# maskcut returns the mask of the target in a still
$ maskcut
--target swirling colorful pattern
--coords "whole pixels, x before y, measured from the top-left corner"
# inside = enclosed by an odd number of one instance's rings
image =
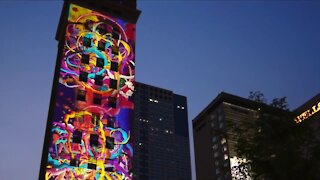
[[[66,29],[65,44],[60,69],[58,92],[56,100],[54,117],[51,131],[52,135],[49,151],[46,175],[46,180],[60,180],[64,179],[85,180],[116,180],[120,179],[131,180],[133,175],[131,170],[133,152],[131,138],[131,123],[134,105],[132,96],[134,89],[134,61],[135,25],[124,21],[71,3],[69,11],[68,22]]]

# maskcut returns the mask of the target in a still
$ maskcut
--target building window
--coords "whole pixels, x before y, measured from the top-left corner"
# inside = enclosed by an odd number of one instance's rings
[[[108,106],[112,108],[116,108],[116,104],[117,104],[116,100],[118,100],[114,97],[109,97],[108,100]]]
[[[217,150],[218,149],[218,145],[216,144],[215,144],[212,146],[213,150]]]
[[[91,169],[95,170],[96,168],[96,164],[92,163],[88,163],[88,169]]]
[[[77,100],[82,101],[86,101],[86,91],[84,90],[78,89],[77,98]]]
[[[87,47],[91,47],[91,43],[92,39],[90,38],[84,37],[83,40],[83,45]]]
[[[99,144],[99,136],[96,134],[90,134],[90,146],[94,147],[92,146],[98,146]]]
[[[114,117],[108,117],[107,126],[113,128],[115,127],[115,121],[116,121]]]
[[[106,167],[105,170],[107,172],[114,172],[114,167]]]
[[[83,71],[80,71],[79,80],[85,82],[87,82],[88,78],[88,73]]]
[[[224,126],[224,123],[222,122],[219,123],[219,127],[221,130]]]
[[[103,76],[99,75],[95,75],[95,84],[101,86],[103,85]]]
[[[221,139],[221,144],[225,144],[226,143],[226,139],[224,138]]]
[[[101,105],[101,102],[102,96],[99,94],[94,93],[93,96],[93,104],[100,105]]]
[[[117,89],[117,80],[113,79],[110,79],[110,85],[109,83],[110,88],[115,89]]]
[[[79,166],[79,161],[77,159],[73,158],[70,160],[70,166],[77,167]]]
[[[104,67],[104,59],[102,58],[97,58],[96,61],[96,66],[102,68]]]
[[[106,51],[105,50],[106,43],[102,41],[99,41],[98,44],[98,50],[102,51]]]
[[[219,153],[217,152],[216,153],[215,151],[214,156],[216,159],[219,155]]]
[[[109,149],[114,149],[114,138],[112,137],[106,137],[106,148]]]
[[[115,39],[119,39],[119,35],[120,33],[118,28],[113,28],[112,37]]]
[[[112,46],[112,54],[114,55],[118,55],[119,53],[119,47],[117,46]]]
[[[90,56],[87,54],[82,54],[81,61],[81,63],[85,64],[89,64],[89,62]]]
[[[226,154],[224,154],[224,160],[227,160],[228,159],[228,155]]]
[[[215,166],[219,166],[219,162],[217,161],[215,161]]]
[[[107,33],[107,30],[106,32],[105,27],[101,26],[103,27],[99,26],[95,29],[99,32],[99,34],[103,35]]]
[[[216,137],[218,136],[214,136],[212,139],[213,142],[216,142],[218,138]]]
[[[225,145],[223,148],[223,151],[227,151],[227,147]]]
[[[216,172],[217,175],[220,174],[220,168],[216,168],[215,172]]]
[[[118,72],[118,63],[116,62],[111,61],[111,65],[110,70],[113,71]]]
[[[73,137],[72,141],[73,143],[77,143],[80,144],[81,142],[82,136],[82,132],[78,130],[75,130],[73,133]]]
[[[98,114],[92,113],[92,124],[96,126],[96,124],[97,126],[100,120],[100,114]]]

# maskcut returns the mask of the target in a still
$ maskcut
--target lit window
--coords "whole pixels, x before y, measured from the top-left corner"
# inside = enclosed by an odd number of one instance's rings
[[[153,99],[149,99],[150,102],[153,102]]]
[[[97,58],[96,61],[96,66],[102,68],[104,67],[104,59],[102,58]]]
[[[110,70],[113,71],[118,72],[118,63],[116,62],[111,61],[111,65]]]
[[[182,107],[181,105],[181,109],[184,109],[183,105]]]
[[[226,143],[226,139],[224,138],[221,139],[221,144],[225,144]]]
[[[99,75],[95,75],[95,84],[101,86],[103,85],[103,76]]]
[[[105,50],[106,43],[102,41],[99,41],[98,44],[98,50],[103,51]]]
[[[87,82],[88,78],[88,73],[83,71],[80,71],[79,80],[85,82]]]
[[[167,130],[164,131],[167,133],[169,133],[169,131]]]
[[[154,100],[155,103],[158,103],[158,100]]]
[[[180,106],[177,106],[177,108],[180,108]]]
[[[81,63],[88,64],[89,64],[89,60],[90,58],[88,54],[82,54],[81,61]]]
[[[227,160],[228,159],[228,155],[226,154],[224,154],[224,160]]]
[[[159,118],[159,121],[162,121],[162,118]]]
[[[223,148],[223,151],[227,151],[227,147],[225,145]]]
[[[139,143],[139,146],[143,145],[141,144],[143,143]]]

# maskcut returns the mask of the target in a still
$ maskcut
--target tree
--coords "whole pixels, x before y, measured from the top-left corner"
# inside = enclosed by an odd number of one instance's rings
[[[267,102],[267,100],[262,92],[258,91],[250,91],[249,94],[248,99],[251,100],[252,100],[257,102],[266,104]]]
[[[239,161],[238,165],[233,168],[233,172],[234,179],[250,179],[242,177],[249,175],[253,179],[305,179],[319,179],[320,177],[318,173],[320,165],[318,161],[320,157],[320,143],[318,139],[314,137],[312,129],[308,126],[304,124],[296,124],[290,112],[275,116],[271,114],[268,114],[261,109],[258,113],[258,118],[251,121],[253,123],[244,123],[233,128],[237,135],[236,151],[239,157],[247,158],[247,161],[243,162]],[[286,110],[289,108],[285,97],[282,98],[275,98],[270,105],[280,109]],[[263,98],[265,103],[266,100],[261,92],[257,93],[250,92],[250,96],[257,99],[260,103]],[[258,96],[253,96],[258,94]]]

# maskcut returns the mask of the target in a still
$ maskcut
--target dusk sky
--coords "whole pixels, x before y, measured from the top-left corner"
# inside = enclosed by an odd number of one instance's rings
[[[290,108],[294,109],[315,95],[320,92],[320,2],[312,1],[307,2],[297,1],[266,2],[260,1],[239,1],[164,0],[142,0],[138,2],[138,7],[142,12],[137,24],[136,63],[136,80],[148,84],[171,90],[188,98],[190,136],[192,136],[191,125],[192,119],[222,91],[247,98],[249,91],[261,90],[270,102],[272,98],[287,96]],[[29,1],[0,1],[0,30],[1,36],[0,55],[0,110],[1,116],[0,137],[2,137],[0,152],[0,180],[33,180],[38,179],[38,175],[53,79],[57,50],[57,41],[54,39],[63,3],[63,0]]]

